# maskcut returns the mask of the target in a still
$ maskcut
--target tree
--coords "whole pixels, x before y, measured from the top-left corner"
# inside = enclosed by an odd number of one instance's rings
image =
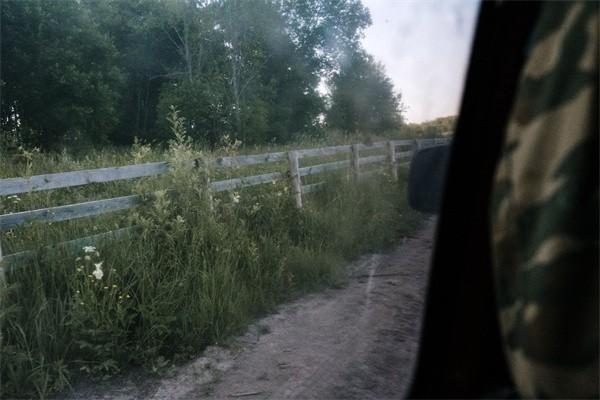
[[[289,141],[300,132],[314,130],[319,113],[323,111],[323,102],[316,89],[318,82],[318,71],[308,65],[289,35],[288,25],[276,2],[224,0],[198,6],[180,15],[179,20],[171,26],[183,26],[182,18],[188,18],[196,12],[196,24],[205,26],[198,31],[203,46],[194,48],[190,52],[192,59],[198,50],[203,52],[203,62],[194,64],[197,71],[190,81],[183,72],[189,63],[181,62],[173,71],[173,76],[179,76],[164,86],[159,107],[161,115],[167,112],[171,104],[176,105],[188,122],[188,130],[193,137],[214,144],[222,135],[228,134],[247,143],[258,143],[274,140],[281,142]],[[175,35],[173,42],[180,40],[185,35]],[[180,51],[180,59],[185,60],[184,52]]]
[[[1,75],[4,83],[2,107],[0,111],[2,130],[10,131],[17,128],[27,136],[31,142],[47,147],[65,141],[74,141],[85,135],[97,142],[105,141],[108,133],[117,125],[119,116],[117,106],[124,78],[116,63],[117,53],[109,38],[101,32],[87,8],[80,1],[70,0],[56,1],[33,0],[1,2],[2,24],[1,41],[3,61]]]
[[[344,58],[360,49],[360,41],[364,30],[372,23],[369,11],[362,4],[360,0],[281,0],[281,12],[286,19],[291,38],[303,56],[311,67],[320,74],[329,78],[334,72],[339,70]]]
[[[2,96],[0,126],[3,132],[19,133],[31,144],[41,144],[46,147],[84,140],[94,143],[129,144],[135,136],[161,142],[168,138],[166,117],[172,104],[178,108],[185,119],[188,133],[198,141],[214,144],[227,134],[246,143],[285,142],[294,140],[298,135],[322,131],[321,117],[325,111],[325,99],[318,89],[319,83],[340,73],[349,54],[360,52],[360,40],[363,31],[371,22],[368,10],[357,0],[65,0],[59,1],[30,0],[26,1],[2,1]]]
[[[115,62],[125,76],[125,81],[121,91],[118,105],[119,123],[109,135],[111,142],[121,144],[131,143],[134,137],[149,139],[156,139],[157,108],[162,86],[172,78],[170,74],[177,62],[179,55],[176,48],[172,45],[171,38],[165,32],[169,3],[152,0],[105,0],[101,1],[88,1],[82,4],[88,7],[103,33],[110,38],[118,54]]]
[[[398,129],[403,122],[401,96],[394,93],[393,85],[385,73],[383,66],[379,63],[374,62],[371,56],[362,51],[357,51],[348,57],[347,63],[342,66],[340,72],[335,74],[332,80],[331,106],[327,113],[326,120],[328,127],[342,130],[346,133],[363,132],[381,133],[387,131]]]
[[[228,92],[229,73],[226,46],[227,42],[222,28],[221,5],[217,2],[205,4],[194,0],[182,0],[167,3],[168,9],[165,16],[160,22],[163,33],[168,39],[176,55],[176,61],[168,71],[169,80],[162,85],[158,107],[159,129],[158,137],[164,139],[168,128],[166,120],[171,106],[175,106],[181,113],[187,124],[186,128],[189,135],[198,141],[210,144],[217,143],[222,135],[231,134],[233,129],[231,104]]]

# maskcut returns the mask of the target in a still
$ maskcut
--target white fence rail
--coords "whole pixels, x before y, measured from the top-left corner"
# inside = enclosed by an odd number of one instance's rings
[[[288,173],[274,172],[258,175],[229,179],[211,183],[211,190],[218,192],[253,186],[289,178],[296,206],[302,208],[302,195],[320,190],[325,182],[302,185],[302,177],[350,167],[356,178],[382,172],[382,168],[365,172],[360,171],[361,166],[372,164],[387,164],[394,178],[397,179],[397,167],[410,158],[414,150],[421,148],[448,142],[447,138],[404,140],[346,145],[261,154],[219,158],[213,161],[214,168],[242,167],[288,160],[289,166]],[[136,165],[38,175],[24,178],[0,179],[0,196],[82,186],[93,183],[102,183],[161,175],[170,172],[169,162],[156,162]],[[135,207],[142,203],[142,195],[131,195],[0,215],[0,231],[12,229],[31,222],[51,222],[64,221],[94,216],[121,211]],[[81,246],[124,237],[135,231],[136,227],[130,227],[55,244],[47,248],[80,248]],[[4,278],[4,273],[16,267],[24,260],[35,256],[31,250],[3,256],[0,242],[0,282]],[[300,160],[304,158],[329,156],[350,153],[351,159],[300,167]],[[383,149],[387,154],[360,157],[360,150]],[[196,164],[191,159],[190,167]]]

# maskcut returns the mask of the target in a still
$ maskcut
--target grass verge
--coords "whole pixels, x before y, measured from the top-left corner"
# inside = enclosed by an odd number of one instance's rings
[[[336,175],[327,176],[324,191],[307,195],[303,210],[295,209],[289,195],[287,182],[276,182],[238,192],[211,195],[204,184],[209,170],[177,168],[177,161],[198,157],[190,143],[181,136],[170,148],[174,171],[162,178],[177,195],[161,191],[144,205],[125,215],[105,217],[86,223],[107,228],[124,223],[141,225],[139,236],[94,248],[84,247],[77,253],[38,251],[37,258],[7,276],[8,287],[3,291],[1,312],[2,332],[0,354],[1,398],[45,396],[64,389],[81,375],[104,380],[130,365],[143,365],[153,372],[172,362],[193,357],[208,345],[240,332],[253,318],[302,293],[336,283],[345,262],[360,254],[381,249],[414,230],[420,221],[419,215],[408,208],[404,191],[406,174],[401,171],[399,182],[394,182],[386,173],[357,183]],[[47,240],[72,236],[71,224],[33,224],[19,243],[34,246]],[[160,179],[136,182],[133,189],[141,194],[157,188]]]

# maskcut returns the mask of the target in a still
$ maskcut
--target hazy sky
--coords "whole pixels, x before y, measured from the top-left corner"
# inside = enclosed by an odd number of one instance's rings
[[[475,0],[363,0],[363,4],[370,9],[373,25],[367,29],[363,42],[365,49],[384,65],[397,90],[402,93],[404,103],[407,107],[406,117],[409,122],[420,122],[438,117],[456,114],[458,110],[462,89],[479,2]]]

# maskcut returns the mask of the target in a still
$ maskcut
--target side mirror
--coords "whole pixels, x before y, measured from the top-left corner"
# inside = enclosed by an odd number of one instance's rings
[[[442,144],[416,150],[411,162],[409,170],[408,185],[408,199],[410,207],[419,211],[431,213],[438,213],[441,203],[450,151],[450,144]]]

